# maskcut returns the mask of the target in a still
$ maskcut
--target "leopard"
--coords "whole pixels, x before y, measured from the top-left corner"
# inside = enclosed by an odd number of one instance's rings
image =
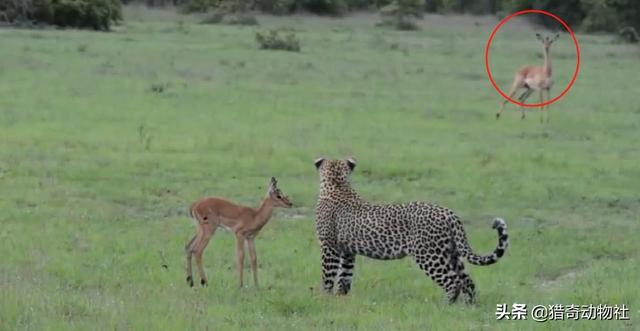
[[[447,303],[455,303],[462,292],[466,304],[476,303],[476,287],[465,267],[463,259],[474,265],[484,266],[493,264],[503,257],[509,244],[506,221],[496,216],[491,227],[497,231],[498,244],[491,254],[482,256],[475,253],[470,246],[461,219],[450,209],[433,203],[417,201],[405,203],[377,204],[363,199],[350,184],[350,176],[356,165],[355,159],[351,157],[341,160],[319,158],[314,161],[320,179],[318,196],[315,211],[315,229],[321,252],[322,289],[328,294],[347,295],[350,291],[354,273],[355,259],[358,255],[379,260],[394,260],[410,256],[422,271],[444,290]]]

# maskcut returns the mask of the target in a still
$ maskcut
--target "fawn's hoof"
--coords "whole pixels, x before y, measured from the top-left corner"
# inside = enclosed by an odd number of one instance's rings
[[[208,286],[208,282],[204,279],[201,279],[201,283],[200,281],[202,287],[204,287]]]
[[[186,279],[187,282],[190,287],[193,287],[194,285],[194,284],[193,280],[191,276],[188,276]]]

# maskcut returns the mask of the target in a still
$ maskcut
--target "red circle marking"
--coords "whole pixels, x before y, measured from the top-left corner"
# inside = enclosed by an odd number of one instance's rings
[[[568,25],[559,17],[549,12],[542,10],[535,10],[524,10],[516,12],[508,16],[499,22],[499,24],[493,29],[487,42],[484,54],[486,72],[491,83],[496,91],[504,98],[510,102],[525,107],[540,107],[548,105],[560,99],[567,93],[574,83],[579,73],[580,57],[580,50],[579,45],[574,33]],[[546,102],[534,104],[527,104],[514,100],[508,96],[498,87],[493,78],[489,66],[489,49],[495,34],[506,22],[514,17],[525,14],[529,14],[530,13],[542,14],[553,18],[562,24],[565,29],[569,32],[575,46],[576,52],[576,66],[571,80],[565,89],[557,96],[552,99],[546,101]]]

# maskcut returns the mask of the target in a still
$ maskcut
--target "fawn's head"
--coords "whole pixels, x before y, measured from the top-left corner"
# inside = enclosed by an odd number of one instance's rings
[[[541,42],[545,50],[548,51],[550,47],[560,36],[559,32],[558,34],[557,32],[553,37],[545,36],[543,37],[540,33],[536,33],[536,35],[537,39]]]
[[[291,201],[289,200],[288,196],[284,195],[281,191],[277,186],[277,181],[275,177],[271,177],[270,182],[268,188],[268,195],[270,199],[274,202],[277,207],[287,208],[291,208],[293,205]]]
[[[356,166],[356,162],[354,158],[351,157],[345,160],[328,160],[323,158],[319,158],[314,161],[315,166],[319,173],[321,181],[325,182],[329,184],[338,184],[347,183],[349,176],[352,172]]]

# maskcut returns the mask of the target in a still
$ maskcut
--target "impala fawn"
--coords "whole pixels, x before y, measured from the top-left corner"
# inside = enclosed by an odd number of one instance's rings
[[[218,197],[203,197],[191,205],[190,212],[197,224],[197,233],[188,243],[185,248],[187,260],[187,284],[193,288],[192,265],[192,256],[195,256],[202,287],[207,285],[207,279],[203,268],[202,259],[203,252],[218,227],[222,227],[232,232],[236,238],[236,262],[240,287],[243,288],[243,275],[245,242],[249,251],[251,269],[256,287],[258,286],[257,261],[254,239],[271,217],[275,207],[291,208],[292,204],[286,196],[278,189],[276,180],[273,176],[270,181],[266,195],[258,208],[253,208],[239,205]]]
[[[552,71],[550,55],[550,46],[560,37],[558,32],[553,38],[547,37],[542,37],[538,32],[536,34],[537,39],[542,43],[544,62],[542,66],[534,66],[530,65],[524,66],[517,70],[514,79],[508,94],[511,99],[519,89],[524,88],[524,92],[518,97],[518,101],[522,103],[535,91],[539,91],[540,103],[544,103],[545,95],[548,100],[550,91],[553,84]],[[508,100],[504,99],[501,107],[495,117],[499,118],[505,107]],[[545,111],[545,106],[540,106],[540,121],[543,122],[543,115],[548,109],[548,104]],[[522,115],[521,118],[525,119],[525,109],[521,106]],[[547,112],[547,123],[549,119]]]

